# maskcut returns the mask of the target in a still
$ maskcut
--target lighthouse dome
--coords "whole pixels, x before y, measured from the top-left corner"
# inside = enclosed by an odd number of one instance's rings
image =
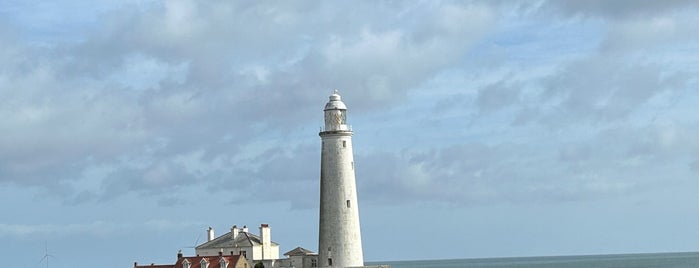
[[[342,102],[341,97],[338,93],[337,89],[329,96],[329,100],[325,107],[324,111],[325,110],[345,110],[347,109],[346,105]]]

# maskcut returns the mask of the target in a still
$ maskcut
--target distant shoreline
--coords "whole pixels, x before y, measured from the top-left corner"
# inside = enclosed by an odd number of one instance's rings
[[[608,260],[622,260],[627,259],[640,260],[647,259],[651,260],[666,257],[696,257],[699,261],[699,251],[689,251],[685,252],[659,252],[627,253],[595,254],[565,255],[531,256],[519,256],[497,257],[467,258],[441,259],[404,260],[376,261],[366,261],[367,265],[386,264],[394,265],[408,263],[416,264],[421,263],[434,263],[457,262],[480,263],[507,262],[533,262],[549,260],[573,261],[580,260],[590,260],[592,259],[601,261]]]

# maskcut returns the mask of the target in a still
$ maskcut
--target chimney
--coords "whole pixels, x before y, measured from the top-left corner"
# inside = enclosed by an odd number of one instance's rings
[[[208,241],[212,241],[214,238],[214,229],[211,227],[209,227],[208,230]]]
[[[237,237],[239,232],[239,228],[238,230],[237,225],[234,225],[231,229],[231,235],[233,240],[235,240]]]
[[[262,243],[262,259],[271,259],[271,232],[270,228],[268,224],[261,224],[260,229],[260,239]]]
[[[242,231],[247,233],[248,231],[248,227],[245,225],[244,224]]]
[[[178,250],[177,256],[177,260],[181,259],[183,256],[183,255],[181,250]]]

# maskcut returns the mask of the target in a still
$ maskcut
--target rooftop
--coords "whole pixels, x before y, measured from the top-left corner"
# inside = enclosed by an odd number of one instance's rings
[[[212,240],[202,244],[196,247],[196,249],[215,249],[226,248],[245,247],[259,245],[263,245],[260,237],[251,233],[242,231],[237,234],[235,239],[232,238],[232,232],[228,232]],[[278,243],[271,241],[272,245],[279,245]]]

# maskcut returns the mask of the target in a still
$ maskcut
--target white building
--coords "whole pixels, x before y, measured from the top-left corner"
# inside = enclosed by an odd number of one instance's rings
[[[271,229],[268,224],[261,224],[259,228],[259,236],[248,232],[246,225],[241,229],[234,225],[229,232],[218,237],[214,238],[214,232],[213,228],[209,228],[207,236],[208,241],[196,247],[194,252],[199,256],[214,256],[222,252],[226,254],[237,255],[243,255],[251,262],[253,267],[256,263],[261,263],[266,267],[270,268],[274,266],[275,261],[279,259],[279,244],[275,242],[271,241]]]
[[[300,247],[296,247],[290,251],[283,254],[288,258],[279,260],[275,264],[275,268],[311,268],[318,267],[318,254],[307,249]]]
[[[352,146],[352,138],[353,132],[347,123],[347,109],[336,90],[330,97],[324,109],[325,128],[319,133],[322,141],[321,158],[321,170],[319,238],[318,259],[320,267],[360,267],[364,266],[357,197]]]

